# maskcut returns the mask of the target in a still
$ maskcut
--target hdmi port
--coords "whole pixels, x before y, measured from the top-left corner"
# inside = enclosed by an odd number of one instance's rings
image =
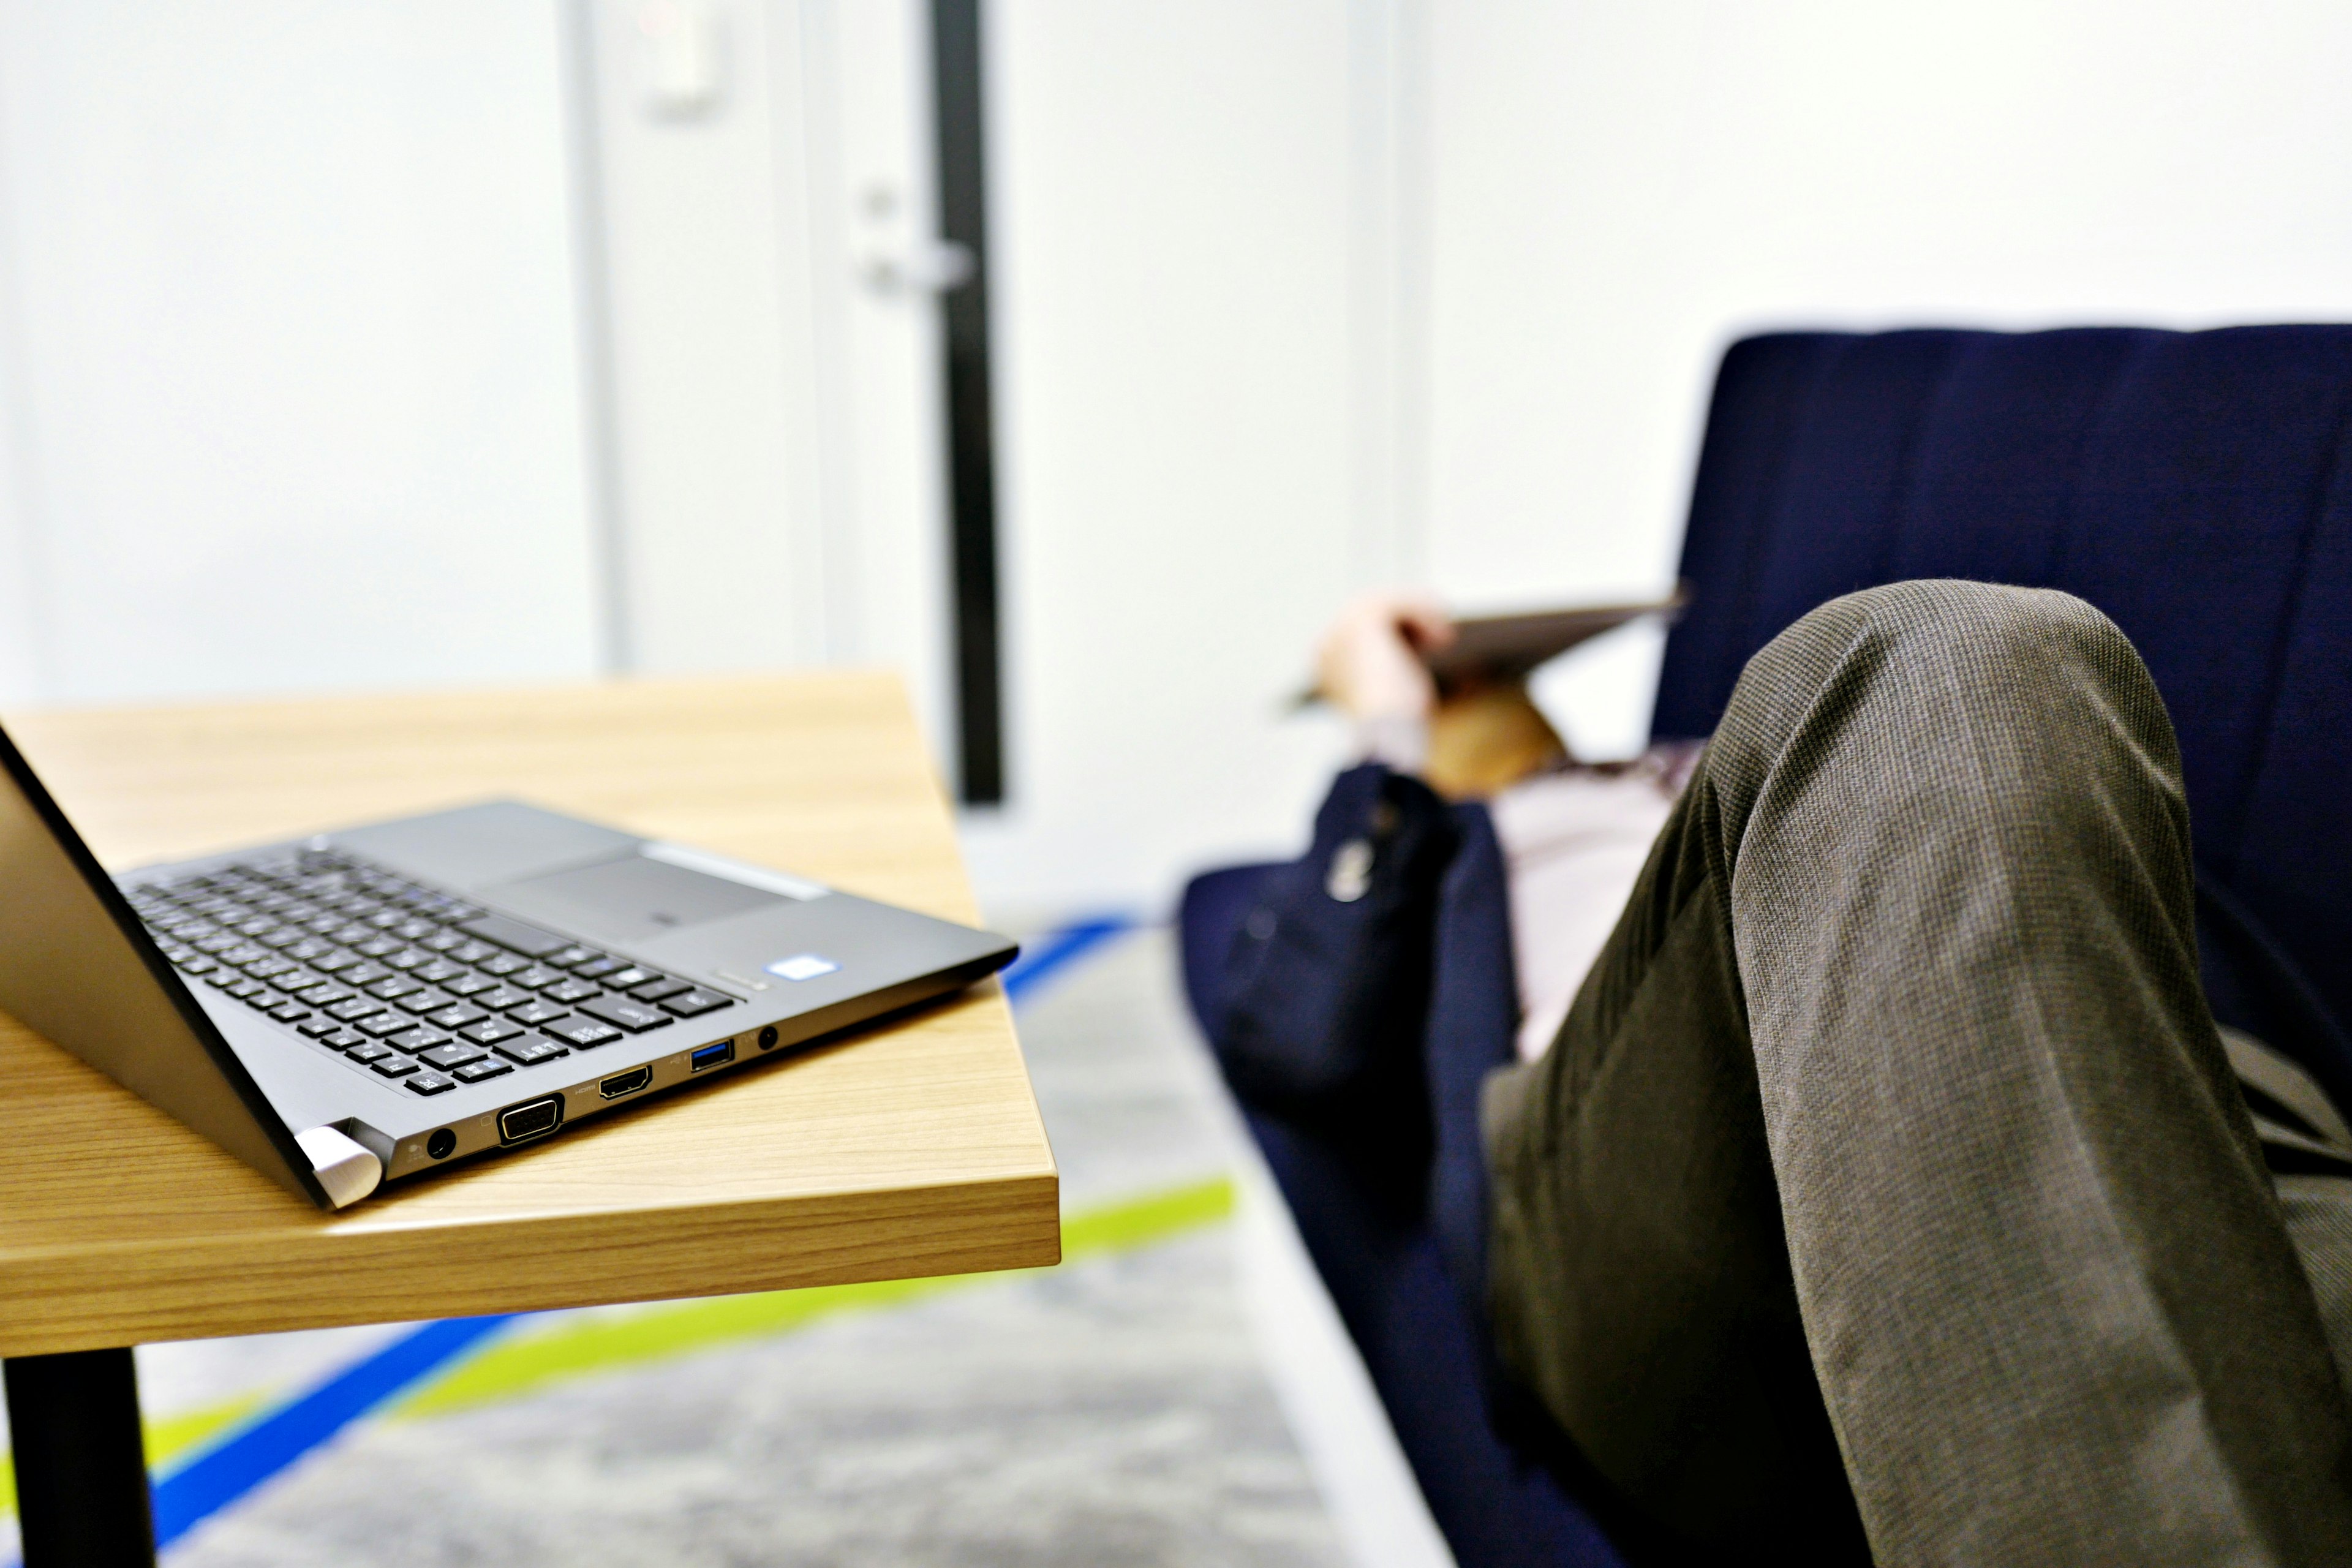
[[[653,1074],[651,1064],[604,1079],[600,1085],[600,1092],[603,1098],[609,1100],[633,1093],[644,1089],[650,1083]]]

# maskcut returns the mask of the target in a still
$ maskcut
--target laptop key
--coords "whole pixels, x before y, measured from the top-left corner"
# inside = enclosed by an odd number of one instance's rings
[[[488,977],[468,973],[442,983],[443,988],[458,996],[469,997],[498,987],[499,983]]]
[[[637,999],[648,1003],[658,1003],[692,988],[690,983],[669,977],[661,978],[629,988],[629,994]]]
[[[341,1031],[343,1027],[342,1023],[331,1018],[312,1017],[299,1026],[299,1032],[308,1037],[316,1038]]]
[[[362,1063],[371,1063],[389,1058],[393,1054],[390,1047],[375,1041],[367,1041],[348,1048],[346,1053],[351,1059]]]
[[[405,1032],[416,1026],[409,1018],[394,1010],[355,1021],[354,1026],[363,1033],[377,1038]]]
[[[381,980],[365,987],[367,994],[381,1000],[391,1001],[417,993],[425,988],[404,976],[395,976]]]
[[[338,978],[345,984],[362,988],[390,977],[392,972],[371,961],[363,961],[338,973]]]
[[[501,1018],[487,1018],[478,1023],[461,1027],[457,1031],[466,1038],[485,1046],[492,1046],[523,1036],[524,1029]]]
[[[503,953],[480,961],[478,967],[483,973],[503,978],[533,967],[524,960],[514,955]]]
[[[589,1018],[569,1017],[545,1026],[549,1034],[576,1047],[585,1048],[604,1044],[622,1037],[622,1031],[608,1024]]]
[[[289,1000],[268,1010],[268,1016],[282,1023],[296,1023],[311,1016],[311,1009],[298,1001]]]
[[[567,969],[602,958],[604,955],[595,951],[575,944],[542,957],[541,962],[553,967]]]
[[[427,1021],[438,1027],[454,1031],[484,1020],[488,1016],[479,1009],[458,1002],[426,1014]]]
[[[387,1056],[386,1058],[370,1064],[372,1070],[389,1079],[420,1071],[417,1063],[399,1056]]]
[[[386,1043],[402,1051],[420,1056],[429,1050],[453,1044],[450,1037],[438,1031],[425,1027],[413,1027],[408,1030],[390,1037]]]
[[[525,1037],[498,1043],[494,1047],[500,1055],[520,1065],[528,1066],[566,1056],[570,1053],[551,1040],[536,1037]]]
[[[540,958],[573,945],[571,940],[494,913],[484,913],[458,924],[458,928],[468,934],[530,958]]]
[[[478,1082],[510,1072],[512,1068],[507,1062],[486,1058],[457,1068],[454,1076],[467,1083]]]
[[[541,994],[550,1001],[568,1005],[594,997],[600,994],[599,987],[587,982],[576,979],[566,979],[560,984],[548,987]]]
[[[541,999],[510,1010],[508,1016],[516,1023],[530,1026],[539,1026],[551,1022],[565,1016],[565,1010],[562,1006]]]
[[[343,1051],[369,1044],[363,1036],[351,1029],[345,1028],[319,1037],[318,1043],[331,1049]]]
[[[436,985],[467,975],[469,972],[460,965],[451,962],[445,957],[435,959],[410,972],[411,976],[427,984]]]
[[[421,1071],[404,1079],[405,1087],[415,1093],[428,1096],[446,1091],[457,1086],[454,1079],[438,1072]]]
[[[633,1032],[640,1032],[668,1025],[672,1020],[670,1016],[651,1005],[625,997],[607,996],[581,1004],[580,1012]]]
[[[664,1009],[679,1016],[689,1017],[697,1016],[731,1005],[734,1000],[720,994],[698,988],[691,988],[679,994],[666,998],[659,1004]]]
[[[452,1005],[456,999],[443,992],[428,987],[395,998],[395,1005],[407,1012],[419,1015],[434,1012]]]
[[[573,966],[572,973],[578,977],[587,979],[599,979],[628,967],[625,961],[608,956],[601,956]]]
[[[541,965],[533,965],[508,977],[508,984],[520,988],[537,991],[567,979],[562,972]]]
[[[455,1068],[483,1059],[486,1054],[481,1047],[468,1044],[449,1042],[417,1051],[424,1061],[430,1066],[446,1070]]]
[[[385,1012],[383,1005],[371,998],[354,997],[347,1001],[332,1005],[326,1009],[332,1016],[346,1022],[352,1022]]]
[[[474,1005],[489,1011],[502,1011],[523,1005],[534,1000],[530,994],[502,985],[470,997]]]
[[[603,984],[617,990],[624,990],[661,978],[656,973],[635,965],[630,965],[601,977]]]

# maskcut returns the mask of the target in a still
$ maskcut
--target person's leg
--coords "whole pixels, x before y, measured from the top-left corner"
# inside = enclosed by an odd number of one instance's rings
[[[1798,1512],[1834,1524],[1839,1463],[1875,1553],[1885,1562],[2352,1561],[2352,1413],[2196,977],[2187,816],[2169,721],[2122,633],[2080,601],[2044,592],[1919,582],[1853,595],[1811,613],[1753,660],[1612,942],[1547,1058],[1489,1085],[1490,1301],[1500,1351],[1600,1468],[1637,1500],[1699,1534],[1727,1540]]]

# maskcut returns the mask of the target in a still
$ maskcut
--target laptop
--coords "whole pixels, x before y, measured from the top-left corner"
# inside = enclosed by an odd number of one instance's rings
[[[584,1120],[791,1053],[792,1047],[966,986],[1009,963],[1019,950],[1006,938],[843,893],[795,876],[506,800],[109,876],[100,866],[5,731],[0,737],[0,1008],[291,1189],[331,1209],[350,1205],[391,1183],[551,1137]]]

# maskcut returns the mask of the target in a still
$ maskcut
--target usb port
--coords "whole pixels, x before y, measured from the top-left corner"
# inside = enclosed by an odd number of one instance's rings
[[[552,1131],[561,1122],[562,1116],[562,1101],[560,1095],[551,1095],[507,1109],[499,1113],[499,1123],[502,1144],[512,1144]]]
[[[689,1057],[690,1071],[697,1072],[734,1060],[735,1046],[733,1038],[726,1040],[697,1049]]]
[[[635,1092],[646,1087],[651,1080],[654,1072],[650,1064],[607,1079],[600,1083],[600,1091],[603,1098],[610,1100]]]

